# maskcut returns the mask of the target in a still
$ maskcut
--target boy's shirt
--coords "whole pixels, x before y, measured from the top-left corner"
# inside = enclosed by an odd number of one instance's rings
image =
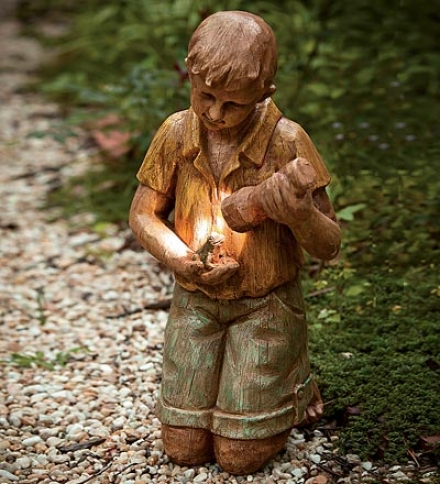
[[[221,201],[238,189],[248,186],[256,186],[294,158],[301,156],[308,159],[317,172],[317,188],[326,186],[330,180],[328,172],[310,139],[299,125],[284,118],[270,98],[258,104],[243,140],[225,168],[218,183],[214,178],[202,138],[205,134],[202,124],[192,109],[172,114],[162,125],[155,136],[136,177],[140,182],[165,196],[174,202],[174,216],[175,232],[193,251],[197,251],[206,241],[211,232],[222,233],[225,237],[222,249],[240,264],[239,270],[223,284],[212,286],[194,283],[176,274],[176,282],[187,290],[199,290],[215,299],[236,299],[248,296],[261,297],[280,285],[296,278],[303,259],[302,251],[289,228],[268,219],[244,234],[231,230],[224,220],[221,211]]]

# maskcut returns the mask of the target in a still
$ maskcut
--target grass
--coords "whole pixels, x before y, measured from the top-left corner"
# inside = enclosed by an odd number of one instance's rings
[[[11,364],[21,368],[29,368],[36,367],[53,371],[60,367],[65,367],[72,358],[74,354],[83,351],[87,351],[87,347],[75,347],[65,351],[60,351],[55,354],[53,358],[46,355],[41,350],[34,353],[30,353],[14,352],[10,354],[8,360],[1,361],[2,364]]]

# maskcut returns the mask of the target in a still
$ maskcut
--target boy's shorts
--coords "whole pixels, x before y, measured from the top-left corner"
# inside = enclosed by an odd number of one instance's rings
[[[310,382],[307,343],[307,325],[304,312],[304,305],[299,282],[295,281],[278,288],[262,298],[244,298],[236,300],[214,300],[199,292],[190,292],[176,285],[168,322],[166,326],[162,386],[156,410],[159,419],[166,425],[207,429],[214,433],[228,438],[243,439],[262,439],[282,432],[292,427],[302,419],[304,411],[313,393]]]

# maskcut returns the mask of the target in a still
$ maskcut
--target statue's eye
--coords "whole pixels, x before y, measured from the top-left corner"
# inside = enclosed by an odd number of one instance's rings
[[[211,101],[215,101],[215,97],[211,94],[206,92],[202,92],[201,94],[203,98],[203,99]]]
[[[247,105],[237,103],[235,102],[230,101],[226,104],[230,107],[237,109],[245,107]]]

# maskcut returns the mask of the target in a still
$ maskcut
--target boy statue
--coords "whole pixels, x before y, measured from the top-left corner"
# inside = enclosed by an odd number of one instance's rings
[[[161,423],[165,452],[173,462],[185,465],[196,465],[215,459],[225,471],[235,474],[247,474],[257,471],[283,448],[293,426],[318,420],[324,408],[318,389],[310,373],[307,344],[307,328],[299,279],[304,249],[314,257],[329,260],[337,256],[340,245],[340,230],[325,188],[330,180],[327,170],[308,136],[298,124],[283,117],[271,98],[275,91],[274,78],[277,66],[276,43],[272,29],[259,17],[246,11],[217,12],[202,22],[191,37],[186,61],[191,89],[191,108],[170,116],[158,130],[137,175],[140,183],[131,206],[130,224],[136,238],[145,249],[174,271],[176,283],[165,336],[162,386],[156,410]],[[174,221],[169,223],[169,215],[174,209]]]

